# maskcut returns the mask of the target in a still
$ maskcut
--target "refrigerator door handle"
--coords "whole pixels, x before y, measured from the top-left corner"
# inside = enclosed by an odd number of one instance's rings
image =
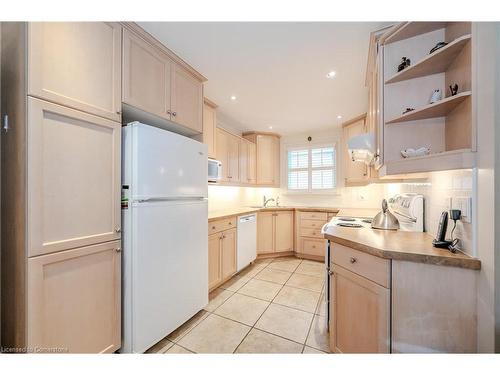
[[[196,197],[155,197],[141,198],[132,200],[132,202],[137,203],[152,202],[173,201],[202,201],[206,199],[205,197],[198,196]]]

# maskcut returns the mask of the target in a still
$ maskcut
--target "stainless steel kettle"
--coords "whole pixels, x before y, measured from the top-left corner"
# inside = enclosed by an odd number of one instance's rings
[[[383,199],[382,204],[382,211],[378,213],[372,221],[371,227],[376,229],[391,230],[398,230],[400,227],[398,219],[388,210],[388,205],[386,199]]]

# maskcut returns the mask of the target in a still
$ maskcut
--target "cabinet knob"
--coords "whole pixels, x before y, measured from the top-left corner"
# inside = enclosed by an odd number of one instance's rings
[[[353,257],[350,258],[350,263],[353,264],[357,262],[357,259]]]
[[[121,253],[121,248],[119,247],[114,250],[119,253],[120,251]]]
[[[115,227],[115,231],[116,233],[120,233],[121,232],[121,228],[119,227]]]
[[[216,228],[216,226],[212,226],[212,230],[215,230]]]
[[[329,270],[328,273],[330,276],[333,275],[333,271],[331,270]]]
[[[173,113],[169,110],[167,110],[167,114],[171,115]]]
[[[171,113],[173,114],[172,115],[175,117],[177,114],[175,111]]]
[[[316,245],[312,245],[312,248],[315,249],[316,247]]]

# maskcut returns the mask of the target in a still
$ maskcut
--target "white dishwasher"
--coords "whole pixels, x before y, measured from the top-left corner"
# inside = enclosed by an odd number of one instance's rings
[[[237,228],[237,271],[241,270],[247,266],[256,259],[256,248],[257,244],[256,221],[257,218],[255,213],[238,217]]]

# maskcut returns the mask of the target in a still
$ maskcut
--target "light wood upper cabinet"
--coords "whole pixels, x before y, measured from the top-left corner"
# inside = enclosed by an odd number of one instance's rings
[[[229,134],[221,129],[216,127],[216,146],[217,144],[216,153],[216,159],[221,162],[221,175],[220,182],[226,182],[230,181],[229,176],[230,176],[229,167],[229,155],[228,146],[229,148],[228,142]]]
[[[216,159],[222,163],[222,171],[221,182],[239,183],[240,179],[240,174],[239,170],[240,164],[240,154],[239,150],[240,146],[240,139],[234,135],[229,133],[222,129],[218,128],[216,130],[216,142],[217,146],[216,153]]]
[[[176,64],[172,64],[171,75],[172,73],[171,100],[171,116],[172,121],[191,129],[199,133],[203,131],[202,115],[203,107],[203,88],[202,83]]]
[[[294,230],[293,232],[294,225],[293,221],[294,215],[293,211],[278,211],[274,214],[275,220],[275,252],[293,251],[293,238]]]
[[[236,183],[240,181],[240,174],[239,170],[240,162],[240,154],[239,152],[240,142],[239,138],[229,133],[228,138],[228,177],[230,182]]]
[[[259,185],[280,187],[280,136],[272,133],[265,133],[249,132],[243,134],[243,137],[256,144],[256,184]]]
[[[168,56],[157,49],[138,36],[124,28],[123,33],[123,102],[163,118],[170,120],[171,82],[171,61]]]
[[[156,41],[149,41],[129,30],[124,29],[123,34],[123,102],[137,108],[168,120],[180,125],[194,133],[202,134],[203,126],[203,82],[178,63],[158,46]]]
[[[344,161],[344,176],[346,183],[356,183],[361,182],[364,180],[368,180],[369,176],[369,169],[367,165],[361,162],[354,162],[349,154],[347,144],[348,140],[353,137],[367,132],[366,123],[366,114],[342,124],[343,126],[342,131],[343,147],[342,154]]]
[[[29,307],[27,321],[28,332],[27,343],[28,348],[62,348],[72,353],[110,353],[116,351],[121,346],[121,262],[120,241],[114,241],[102,244],[50,254],[28,259],[28,279],[27,298]]]
[[[208,157],[216,159],[216,105],[205,98],[203,109],[203,143],[207,144],[208,148]]]
[[[248,142],[247,147],[248,145],[248,153],[247,160],[248,158],[247,175],[247,179],[248,183],[252,184],[256,184],[256,146],[253,142]]]
[[[209,266],[208,275],[209,279],[208,284],[209,289],[212,289],[220,283],[222,279],[221,262],[221,248],[221,233],[216,233],[209,236],[208,239],[208,268]]]
[[[121,121],[121,26],[115,23],[95,22],[41,22],[28,24],[28,94],[40,98],[113,120]]]
[[[271,136],[263,135],[257,135],[257,184],[262,185],[276,185],[276,180],[277,174],[275,162],[276,154],[276,138]],[[279,170],[278,175],[279,177]]]
[[[248,176],[248,165],[249,159],[248,161],[249,151],[249,147],[248,144],[251,143],[243,139],[239,139],[239,168],[240,180],[242,184],[247,184],[249,179]]]
[[[274,252],[274,219],[273,212],[259,212],[257,222],[257,253],[260,254],[266,253],[270,253]]]
[[[331,295],[330,314],[330,347],[332,351],[346,353],[390,353],[390,290],[372,281],[334,264],[330,290]]]
[[[236,229],[231,229],[223,232],[221,250],[221,260],[222,268],[221,272],[223,281],[229,278],[235,274],[237,265],[236,262],[237,257],[236,250]]]
[[[28,132],[28,225],[30,229],[28,233],[28,255],[33,256],[113,240],[120,238],[121,208],[120,204],[121,162],[121,124],[119,123],[34,98],[28,98],[28,121],[30,125]]]

